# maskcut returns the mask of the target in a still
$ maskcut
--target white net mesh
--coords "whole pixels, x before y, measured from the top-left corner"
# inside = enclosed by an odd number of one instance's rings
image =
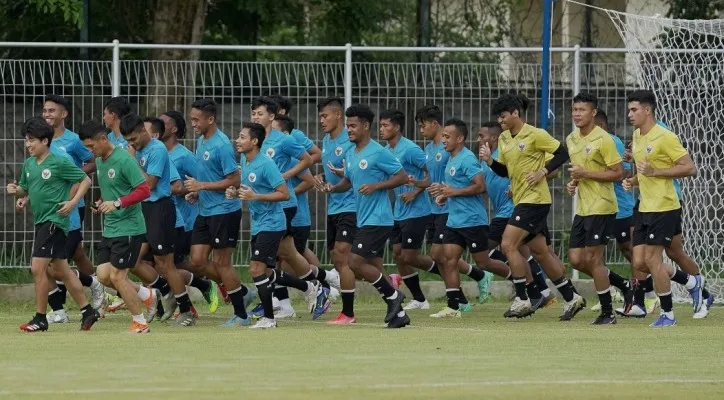
[[[724,246],[722,195],[724,191],[722,168],[724,164],[724,140],[720,134],[724,129],[724,115],[721,110],[724,99],[724,20],[683,20],[635,15],[606,10],[619,32],[629,52],[627,63],[636,77],[638,86],[655,91],[658,102],[658,116],[677,134],[690,153],[698,169],[698,176],[681,180],[682,185],[684,246],[687,253],[695,260],[706,279],[709,290],[721,299],[724,294],[724,281],[722,277],[722,257]],[[677,299],[689,298],[684,289],[675,284]]]

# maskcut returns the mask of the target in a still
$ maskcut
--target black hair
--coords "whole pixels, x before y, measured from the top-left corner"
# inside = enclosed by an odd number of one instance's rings
[[[37,139],[41,141],[43,139],[47,139],[47,144],[49,148],[51,144],[54,134],[54,130],[43,118],[39,117],[31,117],[24,122],[21,129],[21,133],[23,137],[28,137]]]
[[[70,104],[67,99],[59,95],[53,94],[49,94],[44,97],[44,103],[47,102],[52,102],[62,106],[66,111],[70,112]]]
[[[113,113],[120,119],[127,115],[131,113],[131,108],[129,102],[125,98],[120,96],[112,97],[104,103],[104,109],[107,109],[109,113]]]
[[[650,106],[655,113],[657,104],[656,97],[652,91],[648,90],[637,90],[628,95],[627,101],[632,102],[636,101],[644,105]]]
[[[454,118],[452,118],[445,121],[444,126],[454,126],[458,133],[462,135],[464,139],[467,138],[468,132],[468,128],[466,123],[460,119]]]
[[[216,102],[212,99],[208,98],[203,98],[197,100],[192,103],[192,108],[197,109],[214,117],[216,117],[217,110],[217,106]]]
[[[586,92],[579,92],[573,99],[573,103],[588,103],[592,105],[593,109],[597,109],[598,107],[598,100],[596,96],[594,94]]]
[[[488,130],[491,134],[498,135],[502,133],[502,128],[498,122],[496,121],[488,121],[481,124],[481,128],[488,128]]]
[[[492,114],[496,116],[500,115],[504,112],[508,112],[512,113],[517,110],[521,116],[523,113],[523,105],[518,95],[512,94],[504,94],[494,101],[492,108]]]
[[[144,121],[141,117],[135,114],[128,114],[121,119],[120,124],[120,131],[123,136],[129,135],[137,131],[145,129]]]
[[[158,136],[163,136],[163,134],[165,130],[165,126],[164,122],[160,119],[155,117],[148,117],[144,118],[144,123],[148,122],[149,123],[150,123],[154,131],[160,135]]]
[[[596,114],[593,119],[604,123],[608,126],[608,117],[605,111],[600,108],[596,108]]]
[[[381,112],[379,116],[379,120],[390,120],[394,124],[399,125],[400,131],[404,131],[405,119],[405,115],[400,111],[395,109],[386,110]]]
[[[275,121],[280,124],[280,130],[283,132],[291,133],[294,129],[295,127],[295,123],[293,119],[286,115],[279,115],[275,117]]]
[[[317,105],[318,112],[321,112],[325,107],[332,106],[337,107],[341,110],[344,110],[344,104],[343,100],[339,97],[334,96],[332,97],[328,97],[324,99],[321,100]]]
[[[177,130],[176,134],[177,138],[184,138],[186,131],[186,122],[184,117],[179,111],[173,110],[169,110],[163,114],[174,120]]]
[[[415,121],[419,123],[424,122],[431,122],[436,121],[439,125],[443,125],[443,117],[442,112],[438,106],[434,105],[426,105],[418,110],[415,116]]]
[[[520,112],[525,115],[530,105],[530,101],[528,97],[525,95],[521,93],[517,93],[516,96],[520,102],[521,108]]]
[[[81,140],[89,139],[93,139],[100,135],[107,135],[108,130],[103,124],[95,120],[89,120],[82,124],[78,131],[78,134]]]
[[[252,100],[251,109],[254,110],[262,106],[264,106],[267,112],[275,115],[275,118],[278,113],[279,108],[279,104],[275,100],[270,97],[266,96],[261,96],[263,97],[258,97]]]
[[[284,109],[288,115],[290,113],[293,106],[292,100],[288,98],[281,95],[269,95],[271,96],[267,96],[270,98],[278,104],[278,108],[280,109]]]
[[[354,117],[358,117],[362,121],[366,121],[371,125],[373,122],[375,117],[374,113],[369,106],[360,104],[355,104],[346,109],[345,114],[346,118]]]
[[[248,129],[250,139],[257,139],[258,141],[257,148],[261,148],[266,135],[266,131],[264,127],[260,124],[251,122],[245,122],[242,127],[242,129]]]

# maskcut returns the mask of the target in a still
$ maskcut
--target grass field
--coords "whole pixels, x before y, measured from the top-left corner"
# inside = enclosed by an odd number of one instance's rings
[[[617,326],[593,327],[588,324],[596,315],[586,309],[571,323],[557,322],[561,303],[538,312],[532,319],[509,321],[501,317],[508,304],[498,303],[475,306],[473,312],[455,320],[432,320],[428,311],[411,312],[412,326],[399,330],[383,330],[381,301],[367,300],[358,305],[357,326],[331,327],[305,314],[293,321],[282,321],[276,330],[225,329],[218,326],[231,310],[222,306],[216,315],[203,314],[196,327],[181,329],[154,322],[149,335],[132,335],[125,333],[131,317],[124,311],[110,315],[88,332],[79,332],[78,312],[72,311],[72,324],[51,327],[49,332],[30,334],[19,332],[18,325],[32,317],[32,305],[0,307],[0,398],[76,399],[80,398],[181,399],[462,399],[724,399],[724,345],[723,313],[715,307],[707,320],[691,320],[691,309],[683,304],[676,309],[679,326],[662,330],[647,327],[653,320],[620,320]],[[338,306],[322,319],[336,316]],[[432,304],[435,312],[443,304]],[[305,308],[297,303],[298,312]]]

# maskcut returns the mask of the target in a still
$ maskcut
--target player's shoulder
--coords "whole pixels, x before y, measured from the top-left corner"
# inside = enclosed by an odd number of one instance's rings
[[[208,142],[213,146],[218,147],[229,145],[231,144],[230,138],[222,131],[218,128],[215,133],[210,139]]]

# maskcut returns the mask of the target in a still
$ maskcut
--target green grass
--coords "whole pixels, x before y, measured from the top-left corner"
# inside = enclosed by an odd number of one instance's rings
[[[0,398],[76,399],[80,398],[269,399],[547,399],[641,399],[724,398],[722,313],[715,307],[707,320],[692,320],[690,306],[677,307],[679,326],[661,330],[648,327],[652,320],[620,320],[617,326],[594,327],[589,325],[595,314],[585,309],[572,323],[557,322],[561,303],[522,321],[508,321],[501,317],[508,304],[498,303],[475,306],[473,312],[455,320],[432,320],[427,310],[412,313],[412,327],[392,331],[383,329],[381,301],[370,297],[357,303],[358,326],[334,327],[312,320],[306,313],[294,321],[281,321],[275,331],[218,328],[231,309],[223,306],[215,316],[203,313],[196,327],[179,329],[155,322],[149,335],[131,335],[125,332],[130,320],[127,312],[116,313],[99,322],[91,332],[79,332],[77,311],[71,312],[72,324],[52,327],[48,333],[22,334],[17,327],[32,315],[33,305],[0,305]],[[330,319],[340,308],[336,309],[322,319]],[[443,304],[433,304],[434,312]]]

